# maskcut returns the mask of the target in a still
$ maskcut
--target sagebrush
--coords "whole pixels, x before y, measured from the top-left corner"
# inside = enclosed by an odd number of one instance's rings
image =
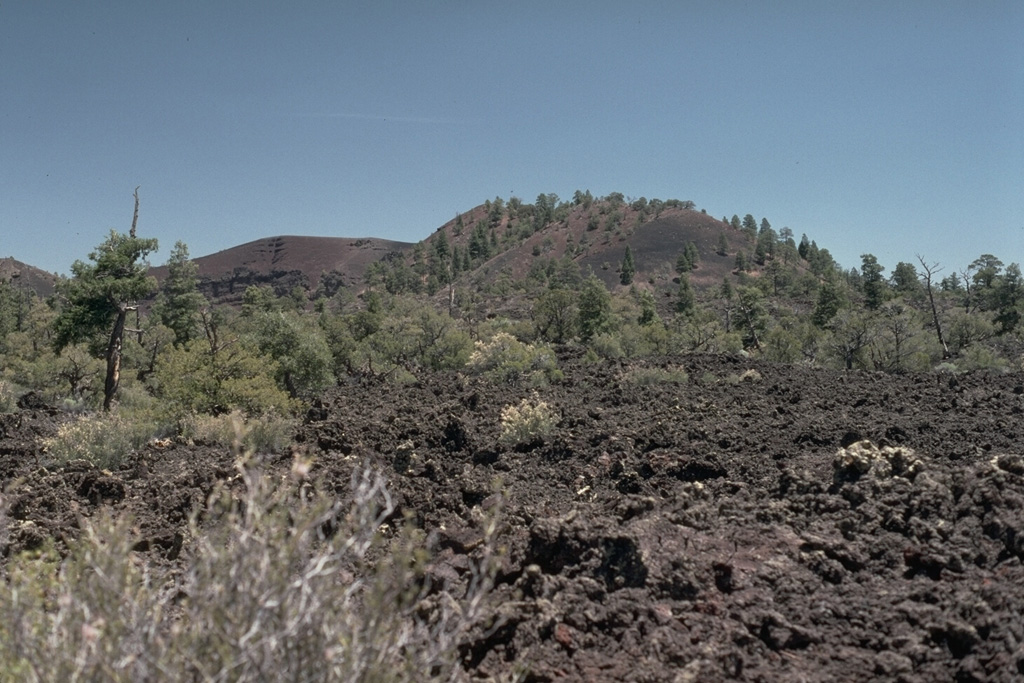
[[[235,477],[217,486],[201,514],[193,514],[182,551],[185,566],[177,573],[158,570],[134,552],[133,520],[104,513],[83,522],[82,532],[63,559],[53,552],[26,554],[10,560],[7,580],[0,592],[0,681],[437,681],[462,679],[458,648],[483,615],[497,565],[494,538],[497,518],[489,516],[483,524],[484,543],[462,586],[430,586],[424,571],[430,549],[421,532],[389,521],[395,509],[381,475],[368,467],[356,468],[348,502],[311,492],[304,479],[310,463],[297,460],[292,475],[273,473],[242,462]]]

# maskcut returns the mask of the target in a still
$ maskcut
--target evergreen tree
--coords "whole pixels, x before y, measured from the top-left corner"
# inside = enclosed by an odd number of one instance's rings
[[[104,410],[109,410],[119,385],[123,340],[128,312],[137,310],[137,301],[151,295],[157,288],[156,280],[148,275],[146,256],[158,248],[157,240],[136,237],[136,226],[138,215],[138,195],[136,191],[135,198],[135,214],[130,232],[127,236],[112,230],[107,239],[89,255],[92,265],[79,260],[72,265],[72,277],[61,284],[58,291],[66,302],[55,323],[55,342],[58,352],[70,344],[86,341],[92,342],[94,351],[104,348],[97,342],[97,335],[110,330],[103,352],[107,365],[104,392]]]
[[[585,343],[590,341],[594,336],[607,332],[611,329],[612,323],[611,297],[603,282],[591,274],[585,282],[579,296],[579,328],[581,340]]]
[[[913,296],[920,294],[922,289],[921,281],[915,266],[911,263],[899,262],[893,271],[891,278],[892,288],[898,294]]]
[[[198,265],[190,259],[187,245],[181,241],[177,241],[167,261],[167,277],[162,284],[160,293],[154,303],[153,312],[165,326],[173,331],[175,345],[182,346],[196,337],[199,327],[199,316],[201,309],[209,303],[198,289]]]
[[[636,269],[633,255],[630,247],[628,244],[626,247],[625,254],[620,269],[620,281],[622,285],[628,285],[632,284]]]
[[[812,316],[812,323],[819,328],[824,329],[836,315],[844,303],[840,284],[836,277],[828,277],[822,283],[819,289],[816,304]]]
[[[653,295],[650,291],[645,290],[639,293],[639,300],[641,311],[637,319],[639,326],[648,326],[660,321],[660,319],[656,311],[655,301]]]
[[[999,334],[1005,334],[1014,331],[1021,319],[1021,305],[1024,300],[1024,283],[1019,265],[1014,262],[1008,266],[1003,274],[996,279],[994,285],[993,300],[996,313],[994,321],[999,327]]]
[[[693,268],[689,255],[685,250],[678,255],[675,265],[675,271],[679,274],[689,273]]]
[[[735,259],[735,270],[738,272],[744,272],[748,270],[749,266],[746,254],[744,251],[741,250],[737,252]]]
[[[764,303],[764,296],[760,289],[755,287],[741,286],[737,288],[737,307],[739,311],[737,326],[743,331],[744,346],[761,349],[761,339],[768,325],[768,315]]]
[[[863,289],[865,297],[865,306],[871,310],[877,310],[886,299],[886,284],[883,277],[884,267],[878,263],[877,258],[871,254],[863,254],[861,270],[863,281]]]
[[[679,278],[679,286],[677,292],[676,311],[681,314],[686,315],[692,315],[696,308],[696,301],[695,294],[688,275],[684,273]]]
[[[756,240],[758,227],[756,220],[752,215],[748,213],[744,217],[742,221],[742,229],[750,239],[752,241]]]
[[[810,241],[807,235],[803,234],[800,242],[797,249],[800,258],[806,261],[809,260],[810,245]]]
[[[724,231],[719,234],[718,245],[716,252],[718,255],[723,257],[727,256],[729,248],[728,240]]]

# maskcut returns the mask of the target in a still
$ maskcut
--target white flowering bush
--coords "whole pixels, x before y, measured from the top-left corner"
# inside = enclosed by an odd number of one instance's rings
[[[517,405],[508,405],[501,411],[501,421],[502,429],[499,439],[502,444],[513,446],[536,443],[542,441],[553,433],[558,421],[556,415],[549,405],[534,394],[532,398],[525,398]]]

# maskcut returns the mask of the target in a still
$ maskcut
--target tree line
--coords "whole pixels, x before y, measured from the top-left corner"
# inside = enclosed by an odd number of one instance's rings
[[[137,236],[138,202],[129,233],[113,232],[59,283],[55,295],[45,300],[0,282],[0,409],[30,389],[70,407],[114,408],[123,386],[126,400],[155,400],[181,414],[217,414],[229,411],[295,413],[304,401],[336,383],[369,376],[399,383],[412,381],[423,372],[466,369],[475,350],[503,334],[537,353],[548,345],[577,348],[590,363],[622,357],[692,353],[747,353],[776,362],[892,372],[958,372],[981,369],[1020,369],[1024,284],[1019,266],[985,253],[957,272],[923,258],[897,263],[889,275],[873,254],[863,254],[859,267],[845,269],[805,234],[798,242],[789,228],[776,231],[766,219],[733,216],[715,247],[715,255],[733,259],[733,270],[716,286],[693,286],[710,255],[689,242],[676,256],[671,284],[637,276],[646,271],[627,244],[615,287],[579,266],[571,244],[562,254],[539,250],[526,276],[479,272],[479,265],[528,230],[532,234],[564,219],[568,209],[581,206],[604,218],[627,206],[635,215],[656,216],[669,202],[611,196],[600,198],[578,191],[570,203],[542,194],[533,205],[498,198],[485,204],[485,216],[470,227],[457,218],[453,230],[469,230],[469,239],[454,241],[443,230],[414,248],[411,259],[384,260],[369,269],[360,287],[330,286],[278,295],[267,287],[249,287],[239,308],[215,305],[200,292],[197,270],[184,243],[176,243],[167,262],[167,277],[159,285],[148,273],[147,257],[158,249],[156,240]],[[558,376],[549,372],[532,375],[542,382]],[[692,203],[671,201],[671,205],[693,210]]]

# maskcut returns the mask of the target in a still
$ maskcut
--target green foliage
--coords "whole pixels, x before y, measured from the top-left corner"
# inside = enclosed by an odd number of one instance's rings
[[[198,265],[189,259],[188,246],[179,240],[175,245],[167,262],[167,277],[161,285],[160,292],[153,306],[152,312],[164,325],[174,331],[174,344],[184,344],[195,338],[199,332],[200,310],[209,305],[207,300],[198,290]]]
[[[75,460],[83,460],[98,468],[113,470],[119,468],[127,456],[164,432],[163,428],[158,422],[109,413],[84,415],[64,423],[58,429],[56,436],[44,440],[45,459],[49,462],[59,466]]]
[[[16,408],[16,400],[14,390],[10,383],[0,378],[0,413],[12,413]]]
[[[894,293],[911,297],[916,296],[921,294],[923,290],[921,280],[916,268],[913,264],[905,262],[899,262],[893,271],[891,278],[892,289]]]
[[[537,346],[523,343],[508,333],[500,332],[487,342],[477,341],[466,367],[471,373],[481,375],[492,381],[516,385],[524,381],[540,383],[548,379],[558,379],[560,374],[558,370],[554,352],[546,346]]]
[[[296,403],[277,385],[276,378],[279,374],[277,363],[235,337],[215,346],[209,339],[195,340],[183,346],[167,348],[159,355],[150,384],[156,396],[170,403],[172,410],[186,414],[214,414],[238,409],[249,415],[258,415],[272,411],[282,414],[290,414],[297,409]]]
[[[579,316],[579,311],[576,303],[577,295],[567,289],[559,288],[546,291],[535,301],[533,308],[532,315],[537,334],[546,341],[557,343],[563,343],[574,337],[578,326]]]
[[[813,324],[820,328],[825,328],[846,302],[844,290],[835,277],[829,277],[824,280],[819,287],[817,299],[811,318]]]
[[[768,315],[764,303],[764,294],[756,287],[741,286],[736,289],[738,310],[737,325],[742,331],[744,344],[746,347],[761,348],[761,339],[768,325]]]
[[[612,320],[611,297],[603,282],[591,274],[584,283],[579,295],[579,328],[581,340],[585,343],[589,342],[594,336],[608,332],[612,326]]]
[[[148,266],[145,261],[146,256],[158,248],[158,240],[133,237],[111,230],[107,240],[89,254],[90,264],[78,260],[71,267],[72,277],[58,283],[58,292],[64,303],[55,322],[55,344],[58,351],[72,343],[87,342],[92,344],[97,356],[107,340],[103,333],[109,334],[124,304],[142,299],[157,289],[156,280],[148,275]]]
[[[275,362],[276,373],[275,378],[279,387],[285,390],[294,398],[307,398],[321,391],[334,383],[331,352],[321,328],[308,316],[260,309],[247,311],[242,318],[242,327],[256,350]]]
[[[698,265],[700,258],[699,252],[694,242],[690,241],[676,259],[675,270],[678,274],[683,274],[688,273],[695,269]]]
[[[256,453],[287,453],[292,445],[296,426],[295,419],[279,415],[272,411],[256,416],[246,416],[241,411],[235,410],[229,413],[217,415],[197,415],[191,416],[183,421],[180,436],[185,439]]]
[[[883,277],[884,267],[879,264],[876,257],[871,254],[863,254],[862,259],[861,273],[862,277],[862,284],[865,300],[865,306],[870,310],[877,310],[887,298],[888,289]]]
[[[623,286],[632,284],[636,269],[635,261],[630,246],[627,244],[624,257],[619,269],[620,275],[620,282]]]
[[[676,295],[676,311],[681,314],[686,315],[692,315],[696,309],[696,297],[688,275],[684,273],[679,277],[679,286]]]
[[[449,315],[409,297],[396,297],[386,304],[378,299],[370,302],[366,310],[347,316],[323,316],[320,322],[336,373],[366,373],[387,377],[403,377],[407,379],[422,370],[453,370],[465,366],[472,349],[472,341],[467,332]]]
[[[1024,279],[1018,264],[1014,263],[1007,267],[1004,273],[995,280],[992,296],[992,306],[996,313],[994,321],[999,327],[1000,334],[1006,334],[1014,331],[1021,319],[1021,309],[1024,302]]]

